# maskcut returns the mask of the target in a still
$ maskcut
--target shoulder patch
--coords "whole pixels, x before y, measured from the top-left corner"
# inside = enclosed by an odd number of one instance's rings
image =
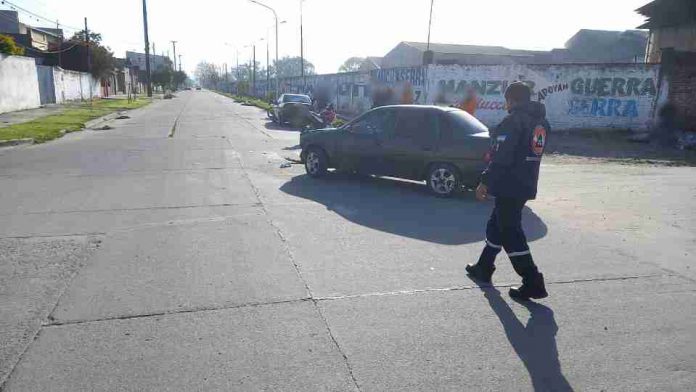
[[[534,130],[531,142],[531,147],[533,152],[538,156],[542,155],[545,145],[547,133],[545,128],[541,125],[537,125]]]

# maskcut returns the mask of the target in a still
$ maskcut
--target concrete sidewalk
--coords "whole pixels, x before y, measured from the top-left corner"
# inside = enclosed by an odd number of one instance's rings
[[[9,112],[0,114],[0,128],[6,127],[15,124],[27,122],[39,118],[54,114],[58,114],[67,109],[70,105],[54,104],[48,104],[38,108]]]

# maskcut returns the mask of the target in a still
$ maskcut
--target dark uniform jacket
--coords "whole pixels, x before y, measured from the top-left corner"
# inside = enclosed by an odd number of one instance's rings
[[[491,195],[502,198],[511,198],[529,200],[536,198],[540,163],[545,148],[550,127],[545,117],[545,106],[538,102],[530,102],[511,109],[509,113],[497,127],[491,131],[491,159],[487,168],[482,174],[481,182],[487,186]]]

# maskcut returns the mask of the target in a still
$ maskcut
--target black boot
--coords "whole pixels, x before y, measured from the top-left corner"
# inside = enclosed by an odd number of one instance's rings
[[[480,282],[490,284],[492,279],[492,275],[495,271],[495,267],[491,265],[489,266],[478,263],[476,264],[469,264],[464,268],[469,276]]]
[[[543,274],[538,272],[530,277],[523,277],[523,284],[519,287],[510,288],[509,293],[510,297],[520,300],[538,299],[545,298],[548,296],[544,283]]]
[[[494,264],[496,256],[499,250],[486,246],[482,252],[477,263],[475,264],[468,264],[465,268],[468,275],[478,281],[490,284],[492,276],[495,270]]]
[[[511,257],[514,270],[522,277],[522,286],[518,287],[514,287],[509,290],[509,294],[512,298],[520,300],[529,300],[530,298],[539,299],[544,298],[548,296],[545,286],[543,276],[538,270],[530,254]]]

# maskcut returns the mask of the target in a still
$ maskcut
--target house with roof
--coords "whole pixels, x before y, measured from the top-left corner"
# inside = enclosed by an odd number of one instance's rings
[[[18,44],[24,47],[30,52],[55,50],[59,49],[63,40],[63,33],[62,29],[30,26],[19,21],[17,11],[9,10],[0,10],[0,34],[4,34],[13,37]],[[26,54],[33,57],[31,52]]]
[[[382,68],[382,63],[383,57],[371,56],[367,56],[360,66],[359,69],[360,72],[367,72],[375,70]]]
[[[543,51],[521,50],[510,49],[500,46],[490,46],[432,43],[402,41],[382,58],[381,68],[410,67],[423,65],[424,54],[429,49],[433,54],[432,64],[445,65],[496,64],[531,64],[548,63],[550,59],[550,53]]]
[[[644,29],[649,29],[649,36],[646,57],[646,62],[661,62],[663,50],[668,49],[679,52],[696,52],[696,0],[653,0],[635,11],[647,18],[646,22],[637,28]]]
[[[427,62],[436,65],[538,64],[567,63],[631,63],[644,61],[648,32],[637,30],[616,31],[581,29],[565,43],[565,47],[548,51],[511,49],[500,46],[493,46],[411,42],[405,41],[400,43],[383,57],[381,63],[381,68],[405,67],[419,66],[424,64],[424,56],[429,49],[432,53],[432,61]]]
[[[553,63],[639,63],[644,61],[648,35],[647,31],[635,30],[617,31],[582,29],[567,40],[559,58],[558,51]]]

